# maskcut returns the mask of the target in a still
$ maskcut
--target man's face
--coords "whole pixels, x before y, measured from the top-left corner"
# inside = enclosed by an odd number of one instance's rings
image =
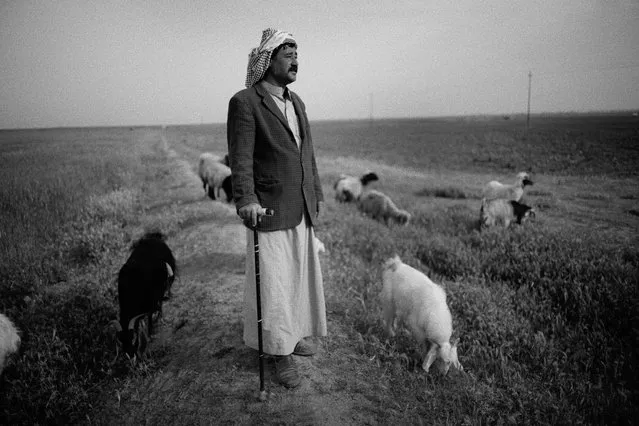
[[[297,48],[285,45],[277,52],[276,56],[272,57],[270,63],[269,72],[273,79],[280,85],[284,86],[293,82],[296,81],[297,69],[298,69],[297,52]]]

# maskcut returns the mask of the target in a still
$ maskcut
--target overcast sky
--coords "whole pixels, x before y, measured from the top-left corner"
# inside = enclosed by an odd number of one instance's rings
[[[298,80],[289,87],[303,98],[311,120],[381,117],[414,117],[475,114],[526,113],[529,75],[532,71],[531,112],[639,109],[639,0],[437,0],[263,1],[253,0],[124,0],[0,0],[0,128],[197,123],[225,122],[229,97],[244,87],[248,52],[260,42],[262,29],[273,27],[291,32],[298,42],[299,66]]]

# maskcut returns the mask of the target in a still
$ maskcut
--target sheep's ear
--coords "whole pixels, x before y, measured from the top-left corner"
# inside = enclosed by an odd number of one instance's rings
[[[430,367],[434,362],[437,356],[438,347],[437,345],[433,345],[430,349],[425,358],[423,362],[422,367],[425,372],[428,372]]]

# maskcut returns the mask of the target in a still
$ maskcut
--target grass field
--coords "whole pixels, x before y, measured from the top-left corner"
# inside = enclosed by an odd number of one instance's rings
[[[311,123],[327,205],[317,233],[328,249],[323,261],[330,335],[323,344],[328,355],[315,361],[335,376],[320,390],[361,397],[368,403],[353,408],[352,424],[572,424],[587,423],[630,424],[639,412],[639,282],[639,121],[631,116],[571,116],[535,116],[528,132],[522,119],[483,118],[320,122]],[[162,352],[140,369],[113,369],[113,348],[102,329],[117,313],[114,278],[132,239],[152,225],[176,237],[189,225],[202,218],[185,214],[187,201],[174,195],[182,189],[175,176],[176,164],[194,164],[200,151],[226,151],[225,125],[158,127],[0,131],[0,204],[3,210],[0,219],[0,311],[11,317],[22,331],[22,349],[1,377],[1,424],[17,424],[87,422],[111,423],[93,416],[106,389],[123,389],[138,376],[152,377],[164,367]],[[419,348],[406,333],[390,341],[383,335],[379,302],[381,262],[393,252],[446,287],[465,373],[443,376],[421,373]],[[489,179],[509,180],[520,170],[530,170],[535,183],[524,198],[539,211],[534,221],[509,230],[477,231],[480,189]],[[410,226],[390,228],[361,216],[353,206],[333,202],[332,183],[342,172],[357,175],[374,169],[381,178],[373,186],[391,195],[398,205],[414,214]],[[282,425],[290,422],[273,406],[270,411]],[[266,422],[261,413],[253,413],[249,423]]]

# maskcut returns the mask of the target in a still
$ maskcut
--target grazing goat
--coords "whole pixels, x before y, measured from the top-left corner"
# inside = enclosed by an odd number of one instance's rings
[[[379,180],[378,176],[372,172],[366,173],[360,178],[344,174],[340,175],[340,178],[335,182],[334,187],[336,192],[335,195],[336,200],[340,202],[350,202],[358,200],[364,188],[368,183]]]
[[[517,173],[516,182],[510,185],[503,184],[497,181],[491,181],[483,188],[483,198],[490,200],[491,199],[504,199],[516,201],[520,201],[524,193],[525,186],[534,184],[530,179],[528,173],[524,172]]]
[[[9,356],[18,350],[21,340],[18,331],[10,319],[0,312],[0,375],[1,375]]]
[[[360,211],[376,220],[381,220],[387,225],[392,222],[402,225],[407,225],[411,218],[411,214],[404,210],[399,209],[391,199],[385,194],[379,191],[373,190],[368,190],[359,197],[357,204]]]
[[[220,189],[223,189],[226,195],[226,201],[229,202],[232,200],[232,193],[231,170],[228,164],[228,155],[221,157],[215,154],[205,152],[200,155],[198,165],[198,174],[203,184],[203,188],[206,193],[213,201],[220,197]]]
[[[535,216],[535,211],[531,207],[513,200],[499,199],[493,199],[491,200],[483,199],[480,210],[480,227],[483,228],[494,226],[501,222],[507,229],[513,220],[520,225],[525,219]]]
[[[159,232],[151,232],[146,234],[132,245],[129,258],[119,271],[118,280],[118,294],[120,310],[120,320],[117,326],[118,332],[118,337],[122,344],[125,352],[130,356],[143,353],[147,341],[153,330],[153,313],[158,312],[161,316],[162,308],[162,302],[171,296],[171,288],[177,272],[175,259],[165,240],[164,235]],[[148,317],[147,331],[138,329],[145,316]]]
[[[422,364],[422,368],[428,373],[430,367],[437,358],[441,359],[444,363],[443,372],[447,373],[451,365],[458,370],[463,371],[463,367],[458,360],[457,351],[458,338],[451,345],[450,340],[452,333],[452,317],[446,302],[446,295],[443,288],[430,280],[426,275],[406,264],[405,265],[397,255],[383,262],[382,277],[383,287],[381,296],[384,312],[384,317],[387,334],[392,338],[395,334],[395,320],[398,319],[408,327],[412,335],[420,345],[430,342],[430,348]]]

